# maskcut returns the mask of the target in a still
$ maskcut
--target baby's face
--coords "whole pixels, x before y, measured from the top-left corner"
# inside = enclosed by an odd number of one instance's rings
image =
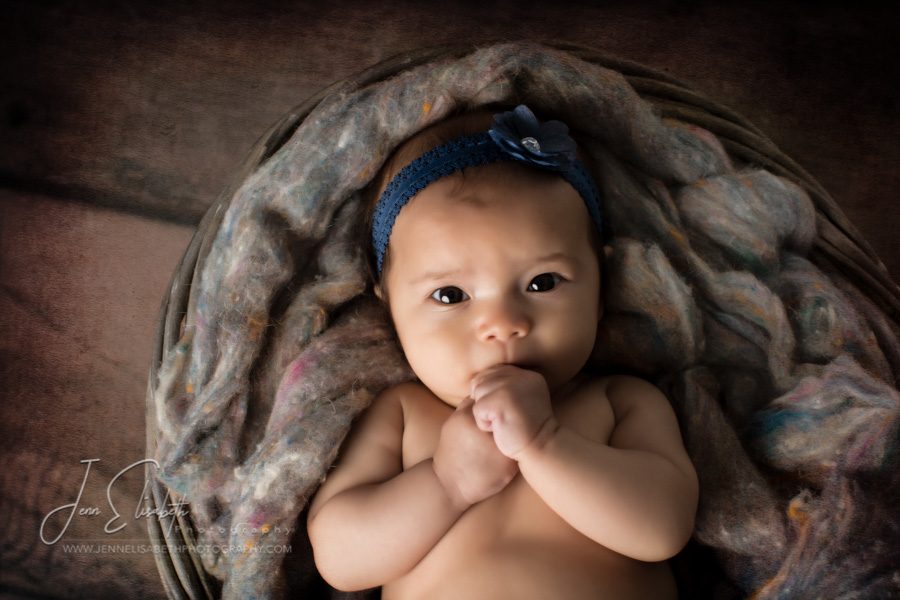
[[[446,403],[455,406],[468,395],[472,376],[491,366],[506,363],[540,372],[554,391],[570,380],[584,365],[592,351],[601,310],[599,262],[589,238],[591,220],[579,194],[564,179],[523,173],[521,177],[498,177],[482,170],[458,192],[458,180],[444,178],[423,189],[398,215],[390,240],[390,262],[384,281],[393,320],[406,357],[422,383]]]

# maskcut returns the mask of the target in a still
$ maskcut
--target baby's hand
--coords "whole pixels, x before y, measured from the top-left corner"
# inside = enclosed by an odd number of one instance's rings
[[[479,429],[472,414],[473,400],[467,397],[443,424],[437,448],[433,458],[433,466],[439,480],[457,505],[467,507],[491,496],[505,488],[518,472],[518,464],[501,453],[490,435]]]
[[[492,433],[497,448],[506,456],[514,459],[536,439],[543,428],[555,426],[556,420],[552,409],[548,386],[543,376],[536,372],[506,364],[492,367],[476,375],[471,381],[471,395],[475,402],[473,411],[478,428]]]

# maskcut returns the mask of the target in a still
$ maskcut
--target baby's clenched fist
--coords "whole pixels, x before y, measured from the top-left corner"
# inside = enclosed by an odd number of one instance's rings
[[[467,397],[443,424],[433,460],[433,467],[439,480],[455,505],[465,508],[502,491],[518,472],[518,464],[501,453],[496,446],[494,440],[477,426],[472,412],[473,400]]]
[[[471,384],[471,396],[475,402],[473,409],[476,424],[481,430],[492,433],[496,446],[505,456],[514,459],[538,438],[538,434],[545,428],[555,426],[556,420],[552,408],[549,390],[545,378],[539,373],[507,364],[489,368],[473,377]]]

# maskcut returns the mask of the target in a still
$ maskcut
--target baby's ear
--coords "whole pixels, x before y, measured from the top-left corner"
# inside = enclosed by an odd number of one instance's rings
[[[383,277],[381,281],[376,281],[373,287],[373,290],[376,296],[383,304],[387,305],[388,301],[387,300],[388,296],[384,284]]]
[[[606,244],[603,246],[604,260],[609,260],[613,254],[613,248],[610,244]]]

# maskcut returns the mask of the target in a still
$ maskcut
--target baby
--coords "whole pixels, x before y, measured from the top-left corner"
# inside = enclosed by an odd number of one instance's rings
[[[678,552],[691,536],[698,497],[697,477],[683,447],[677,422],[666,398],[653,386],[635,377],[595,377],[582,372],[593,348],[602,311],[599,194],[562,122],[540,123],[526,106],[494,117],[481,111],[451,118],[418,134],[402,146],[384,168],[372,219],[378,295],[387,303],[401,346],[418,380],[383,391],[352,430],[338,464],[313,499],[307,528],[320,574],[337,589],[354,590],[382,586],[382,598],[516,598],[673,598],[677,592],[666,560]]]

